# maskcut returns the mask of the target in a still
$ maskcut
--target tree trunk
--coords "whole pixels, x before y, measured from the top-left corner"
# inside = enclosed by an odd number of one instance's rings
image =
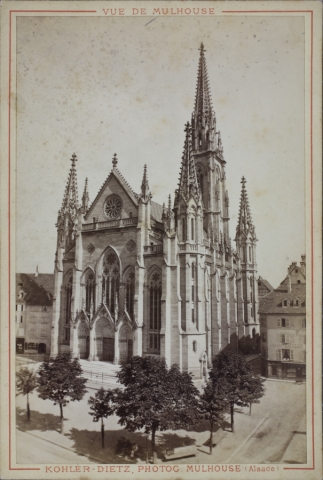
[[[157,460],[157,455],[155,441],[155,431],[157,430],[153,429],[152,430],[152,446],[153,460],[153,464],[155,464]]]
[[[213,447],[213,422],[210,422],[210,455],[212,455]]]
[[[64,425],[63,410],[63,406],[60,401],[59,403],[60,409],[60,416],[61,422],[60,433],[63,434],[64,429]]]
[[[149,463],[149,434],[147,434],[146,447],[146,463]]]
[[[231,402],[231,432],[234,432],[234,402]]]
[[[30,421],[30,410],[29,399],[29,395],[27,392],[27,421]]]
[[[252,404],[250,401],[249,408],[249,414],[251,417],[251,410]]]
[[[106,448],[105,447],[104,440],[104,428],[103,417],[101,417],[101,441],[102,449]]]

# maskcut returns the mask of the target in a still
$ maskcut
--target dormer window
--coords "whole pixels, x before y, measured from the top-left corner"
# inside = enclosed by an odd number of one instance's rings
[[[299,307],[299,299],[296,299],[295,302],[295,306],[298,307]]]
[[[284,300],[283,301],[283,307],[287,307],[288,305],[288,300],[286,299]]]

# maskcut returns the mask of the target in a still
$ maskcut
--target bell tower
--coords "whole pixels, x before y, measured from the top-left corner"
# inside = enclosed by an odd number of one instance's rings
[[[213,232],[219,239],[221,235],[228,238],[229,234],[228,200],[225,185],[225,162],[220,132],[217,129],[216,116],[213,108],[209,85],[204,46],[201,42],[195,101],[194,110],[191,117],[193,154],[196,167],[197,176],[202,196],[204,216],[204,230]]]

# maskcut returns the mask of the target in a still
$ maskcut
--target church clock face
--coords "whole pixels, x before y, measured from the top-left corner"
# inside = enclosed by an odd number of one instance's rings
[[[106,200],[104,204],[104,213],[107,218],[111,219],[115,219],[119,218],[121,213],[122,203],[121,198],[116,195],[110,195]]]

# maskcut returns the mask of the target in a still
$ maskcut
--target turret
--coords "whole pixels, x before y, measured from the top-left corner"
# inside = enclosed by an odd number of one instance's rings
[[[256,244],[257,240],[251,214],[246,187],[246,181],[244,177],[242,177],[241,184],[242,184],[238,222],[235,239],[237,247],[237,251],[241,259],[241,275],[243,286],[244,310],[244,320],[246,324],[254,326],[255,323],[258,324],[258,291],[256,279],[257,270],[256,255]]]
[[[88,183],[88,178],[86,178],[85,180],[84,193],[83,191],[82,202],[82,213],[85,214],[86,214],[88,209],[89,203]]]

